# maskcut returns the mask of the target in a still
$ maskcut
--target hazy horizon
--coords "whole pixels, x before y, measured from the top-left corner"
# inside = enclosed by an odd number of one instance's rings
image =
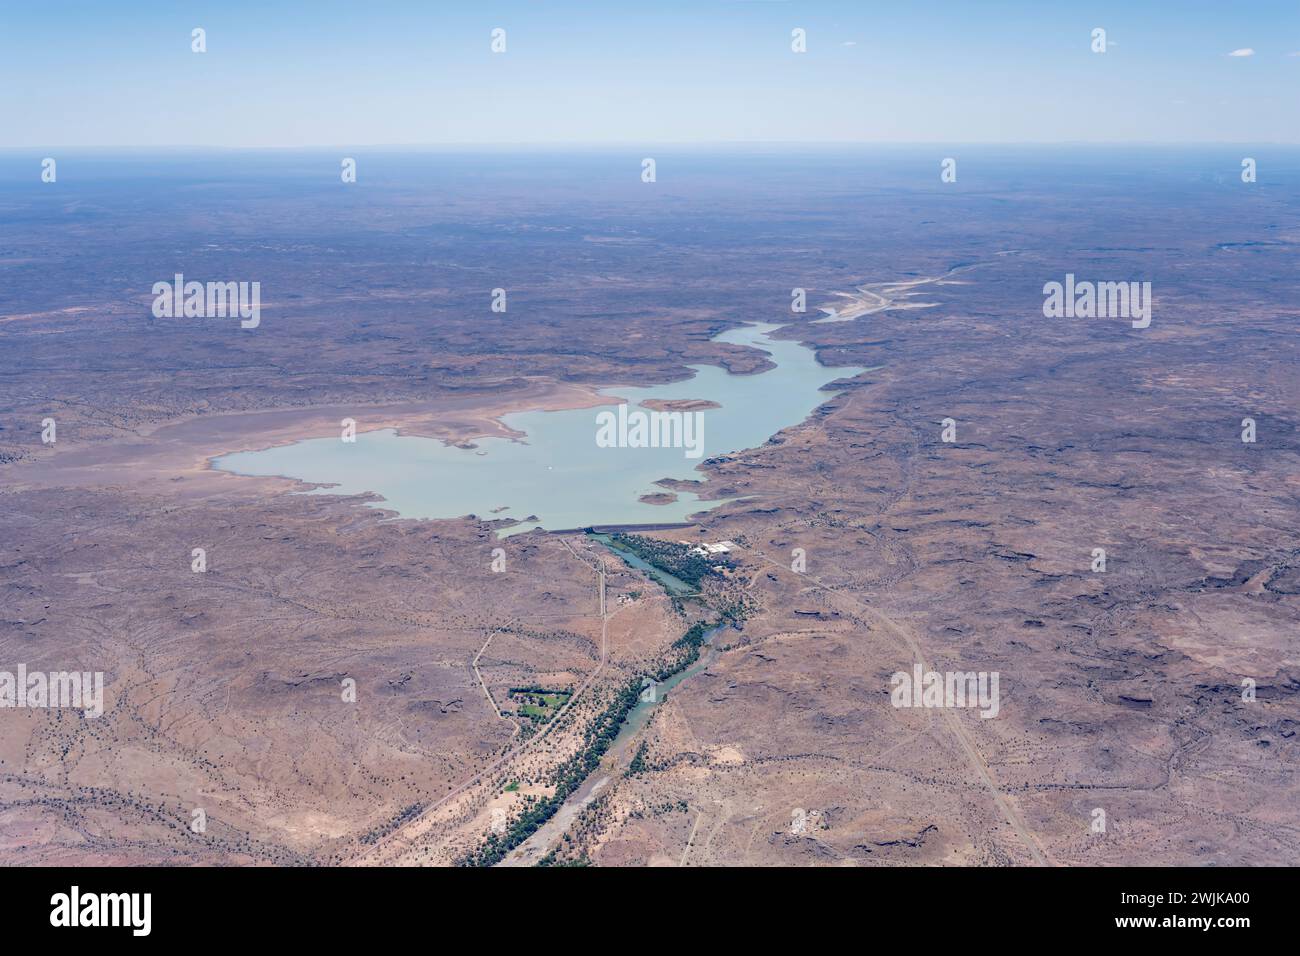
[[[947,147],[988,149],[1007,148],[1084,148],[1102,150],[1183,149],[1263,146],[1300,150],[1300,142],[1255,140],[1189,141],[953,141],[949,140],[878,142],[758,141],[718,140],[684,142],[662,141],[527,142],[325,143],[247,145],[229,146],[194,143],[122,144],[72,143],[49,147],[42,145],[0,146],[0,153],[35,154],[47,149],[95,151],[121,153],[172,152],[223,153],[254,152],[320,152],[348,149],[420,153],[531,150],[554,152],[577,150],[608,151],[627,149],[667,148],[694,151],[737,148],[766,149],[795,152],[867,149],[895,149]]]

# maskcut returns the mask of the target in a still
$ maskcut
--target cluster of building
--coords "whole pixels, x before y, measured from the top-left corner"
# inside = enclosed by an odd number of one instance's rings
[[[737,546],[732,541],[724,541],[711,544],[707,543],[691,546],[691,553],[703,556],[728,553]],[[682,541],[678,543],[685,545],[692,545],[691,541]]]

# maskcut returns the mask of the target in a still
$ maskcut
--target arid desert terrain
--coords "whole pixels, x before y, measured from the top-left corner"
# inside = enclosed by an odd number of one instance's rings
[[[0,669],[102,671],[105,712],[0,707],[0,856],[17,864],[1078,865],[1300,864],[1300,655],[1300,354],[1300,208],[1293,185],[1242,190],[1229,153],[1109,155],[988,156],[948,188],[908,154],[780,161],[729,154],[661,159],[656,190],[637,188],[634,156],[545,156],[530,164],[453,155],[372,157],[362,187],[341,194],[310,153],[257,161],[181,159],[147,189],[126,173],[66,174],[57,196],[5,182],[0,199],[0,463]],[[832,382],[815,412],[756,447],[706,455],[695,482],[666,482],[715,503],[681,526],[633,530],[627,545],[652,564],[698,578],[684,596],[592,534],[535,531],[504,537],[494,515],[405,520],[373,496],[317,494],[291,477],[242,477],[212,467],[217,456],[335,435],[344,417],[365,434],[386,428],[463,445],[512,433],[499,419],[511,411],[593,407],[603,386],[683,381],[701,363],[752,376],[772,367],[761,351],[710,341],[720,331],[760,320],[813,349],[823,366],[867,369]],[[150,285],[176,274],[261,281],[262,324],[151,316]],[[1152,282],[1152,322],[1044,316],[1043,285],[1067,276]],[[998,674],[997,716],[966,708],[894,707],[891,677],[920,669]],[[692,546],[729,541],[725,557],[690,563]],[[1300,179],[1300,154],[1275,157],[1278,178]],[[490,311],[496,287],[510,290],[509,311]],[[644,702],[647,675],[672,686]],[[793,288],[806,289],[807,311],[791,311]]]

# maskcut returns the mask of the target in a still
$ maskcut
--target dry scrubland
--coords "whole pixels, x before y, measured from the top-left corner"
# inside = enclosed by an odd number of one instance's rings
[[[509,539],[507,572],[489,571],[495,536],[484,521],[398,522],[354,499],[297,495],[293,482],[217,475],[204,462],[225,451],[329,432],[342,409],[362,422],[470,441],[506,406],[582,404],[600,384],[681,378],[686,362],[716,361],[742,374],[763,368],[763,356],[706,340],[729,323],[784,315],[827,364],[877,368],[827,391],[827,405],[760,448],[709,460],[702,469],[715,497],[750,496],[658,537],[741,542],[727,587],[751,602],[743,628],[724,632],[702,671],[672,692],[629,746],[609,752],[545,849],[553,861],[616,864],[1300,863],[1298,603],[1300,599],[1300,384],[1294,199],[1260,190],[1246,204],[1222,190],[1153,190],[1119,208],[1050,203],[1049,188],[937,196],[791,197],[762,207],[714,182],[652,204],[594,190],[564,213],[522,201],[499,243],[469,244],[473,195],[444,207],[395,192],[388,226],[373,226],[372,195],[327,212],[293,205],[224,221],[231,252],[202,254],[222,274],[262,276],[269,304],[256,335],[191,322],[159,327],[139,293],[207,238],[190,223],[166,250],[143,220],[122,225],[116,269],[82,276],[67,253],[100,262],[111,248],[79,205],[61,219],[43,267],[57,295],[13,263],[0,318],[5,345],[0,393],[0,659],[38,669],[104,670],[107,714],[94,721],[66,712],[0,710],[0,853],[14,863],[454,863],[483,844],[496,820],[550,794],[553,776],[622,687],[662,659],[703,608],[676,609],[661,590],[582,537],[530,534]],[[1068,271],[1101,278],[1154,277],[1156,318],[1146,331],[1115,320],[1044,320],[1040,286]],[[1001,672],[999,716],[891,708],[888,677],[919,658],[935,669]],[[867,282],[934,276],[971,262],[978,267],[916,289],[910,307],[822,325],[782,312],[796,283],[818,302]],[[512,711],[511,687],[584,688],[543,730]],[[487,293],[504,269],[519,294],[506,318],[487,313]],[[350,254],[303,276],[331,239],[360,229]],[[39,444],[43,416],[59,419],[56,451]],[[596,571],[608,568],[604,641]],[[208,549],[208,572],[190,572],[193,547]],[[1258,421],[1258,443],[1239,441],[1244,416]],[[956,419],[958,441],[941,443],[939,421]],[[188,830],[194,807],[207,811],[207,833]],[[789,570],[794,547],[807,551],[807,574]],[[1089,570],[1094,547],[1107,549],[1107,572]],[[1094,808],[1107,812],[1107,833],[1089,833]],[[1258,700],[1242,702],[1242,678],[1257,681]],[[356,704],[341,699],[344,678],[357,681]]]

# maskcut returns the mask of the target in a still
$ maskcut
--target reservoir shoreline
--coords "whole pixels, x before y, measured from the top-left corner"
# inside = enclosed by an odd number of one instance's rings
[[[727,499],[711,498],[707,479],[701,482],[698,467],[709,459],[757,448],[784,429],[800,425],[830,397],[824,389],[836,380],[856,377],[864,368],[822,366],[813,349],[799,342],[772,337],[783,325],[753,323],[719,333],[713,340],[766,352],[771,368],[743,376],[712,365],[693,365],[691,378],[654,386],[609,386],[588,394],[593,400],[579,408],[505,413],[498,420],[502,432],[459,444],[382,429],[356,433],[355,439],[313,438],[254,451],[220,455],[210,461],[214,469],[239,476],[287,478],[311,486],[305,494],[373,495],[367,504],[404,518],[436,520],[472,517],[496,525],[499,538],[533,530],[605,528],[665,528],[690,526],[692,516],[725,504]],[[693,416],[704,449],[690,445],[689,431],[662,428],[663,441],[609,445],[601,441],[593,408],[601,406],[694,409],[653,414]],[[664,481],[692,482],[696,490],[679,490],[674,501],[662,502]]]

